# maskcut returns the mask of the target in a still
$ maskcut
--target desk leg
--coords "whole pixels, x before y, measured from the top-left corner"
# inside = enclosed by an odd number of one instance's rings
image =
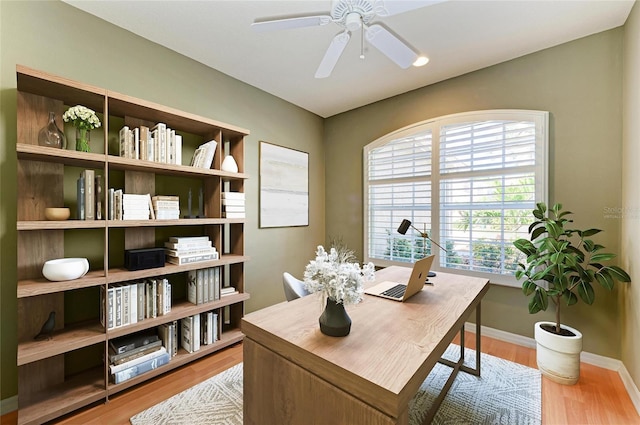
[[[464,326],[461,330],[461,353],[462,363],[460,367],[462,371],[479,377],[481,373],[481,313],[480,302],[476,308],[476,351],[475,349],[476,357],[475,368],[471,368],[464,365]],[[448,366],[453,367],[451,362]]]
[[[481,325],[481,310],[479,302],[476,308],[476,364],[474,369],[464,365],[465,337],[464,324],[460,331],[460,351],[459,358],[456,362],[442,358],[438,362],[453,369],[450,375],[426,416],[423,422],[423,425],[431,424],[442,402],[446,396],[459,371],[471,374],[475,376],[480,376],[481,356],[481,337],[480,333]]]

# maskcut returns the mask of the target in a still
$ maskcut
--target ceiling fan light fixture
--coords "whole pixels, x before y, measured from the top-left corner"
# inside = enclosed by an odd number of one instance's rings
[[[412,65],[415,67],[420,67],[425,65],[429,62],[429,58],[425,56],[418,56],[418,58],[414,61]]]
[[[410,11],[446,0],[331,0],[332,5],[330,15],[302,16],[279,19],[259,20],[254,22],[251,26],[255,31],[266,31],[321,26],[334,23],[344,30],[340,33],[334,36],[315,74],[315,78],[325,78],[330,75],[354,31],[361,30],[360,39],[360,58],[364,60],[365,54],[364,43],[366,39],[370,44],[402,69],[407,69],[413,65],[417,67],[425,65],[429,59],[420,55],[404,41],[380,23],[375,22],[377,17],[386,17]]]
[[[350,31],[355,31],[361,28],[362,24],[362,18],[360,14],[356,12],[351,12],[346,16],[345,23],[345,27]]]

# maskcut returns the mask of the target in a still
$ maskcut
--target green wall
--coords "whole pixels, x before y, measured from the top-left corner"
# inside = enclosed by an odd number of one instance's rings
[[[614,252],[619,252],[620,220],[605,217],[604,208],[621,206],[621,113],[622,43],[623,29],[618,28],[525,56],[331,117],[325,120],[326,184],[326,236],[340,235],[349,246],[358,248],[361,258],[363,248],[362,201],[363,197],[362,150],[365,145],[392,131],[416,122],[458,112],[491,109],[525,109],[550,111],[550,201],[563,203],[573,213],[578,227],[592,226],[604,229],[603,237],[597,240]],[[620,316],[617,310],[616,293],[598,289],[596,304],[588,308],[583,304],[566,309],[563,322],[584,332],[584,351],[620,359]],[[552,311],[536,315],[528,315],[527,300],[519,288],[493,285],[483,301],[482,325],[532,338],[534,322],[552,318]]]
[[[246,311],[252,311],[283,300],[282,273],[288,271],[300,275],[317,245],[324,242],[324,174],[323,121],[320,117],[178,54],[58,1],[36,2],[31,1],[19,2],[0,1],[0,165],[0,268],[0,399],[4,400],[17,394],[16,343],[16,233],[15,229],[16,169],[15,143],[16,135],[16,88],[15,66],[19,64],[221,121],[251,130],[245,145],[245,170],[251,176],[244,187],[248,195],[245,231],[245,251],[251,258],[245,269],[246,290],[253,296],[246,304]],[[310,227],[258,229],[258,151],[259,141],[265,141],[308,152],[310,164]]]
[[[640,169],[637,162],[640,156],[640,5],[637,1],[625,25],[624,47],[623,100],[623,159],[622,163],[623,175],[623,204],[626,215],[622,223],[621,239],[623,264],[632,277],[633,283],[620,292],[620,303],[623,316],[622,339],[622,360],[638,388],[640,385],[640,317],[640,286],[636,283],[640,281],[640,268],[634,260],[640,257],[640,195],[637,184],[640,180]]]

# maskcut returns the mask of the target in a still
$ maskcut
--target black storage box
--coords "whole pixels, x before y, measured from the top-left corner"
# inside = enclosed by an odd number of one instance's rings
[[[125,250],[125,268],[130,271],[134,271],[139,270],[163,267],[165,266],[165,252],[164,248],[145,248],[143,249],[139,249]]]

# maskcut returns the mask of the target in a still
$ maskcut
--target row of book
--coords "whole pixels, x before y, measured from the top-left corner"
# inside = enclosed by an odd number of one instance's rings
[[[142,125],[134,128],[123,126],[119,132],[119,156],[126,158],[180,165],[182,164],[182,136],[164,123],[158,123],[151,128]],[[212,165],[216,150],[217,143],[214,139],[199,146],[195,151],[190,164],[194,167],[209,169]]]
[[[215,343],[219,338],[219,331],[220,327],[218,321],[219,315],[215,310],[186,317],[181,319],[181,347],[188,352],[191,353],[198,351],[202,345],[209,345]]]
[[[172,356],[172,348],[165,346],[157,334],[152,334],[147,332],[130,335],[109,341],[109,362],[110,376],[113,383],[118,384],[144,373],[157,368],[168,363]]]
[[[241,192],[230,192],[222,192],[222,197],[223,217],[228,218],[245,218],[245,194]]]
[[[182,136],[178,134],[164,123],[159,123],[151,128],[143,126],[132,128],[125,126],[119,131],[119,153],[121,157],[162,163],[182,165]]]
[[[165,255],[166,261],[172,264],[181,265],[214,260],[218,259],[219,255],[216,249],[212,244],[208,236],[201,236],[197,237],[170,237],[168,242],[165,242]]]
[[[193,304],[197,305],[218,300],[221,298],[221,267],[214,267],[212,268],[208,268],[188,271],[187,284],[187,300]]]
[[[77,180],[77,205],[76,218],[79,220],[101,220],[103,217],[102,194],[103,189],[102,176],[96,174],[94,170],[83,170]]]
[[[219,340],[221,327],[220,320],[220,309],[206,312],[186,317],[181,319],[178,327],[178,321],[174,321],[160,325],[156,329],[156,335],[147,331],[110,340],[108,349],[110,377],[113,383],[118,384],[166,364],[178,353],[178,345],[190,354],[199,350],[202,346],[213,344]]]
[[[167,314],[171,311],[171,285],[167,278],[153,278],[140,281],[114,285],[110,285],[108,289],[101,287],[101,323],[107,329],[112,329],[136,323],[145,319],[158,317]]]
[[[81,220],[103,219],[103,210],[106,210],[106,219],[111,220],[176,220],[180,218],[180,201],[178,196],[170,195],[130,194],[124,193],[122,189],[109,188],[107,195],[107,207],[103,208],[102,192],[103,190],[102,175],[95,175],[94,170],[83,170],[77,182],[77,217]],[[228,192],[222,192],[223,218],[245,218],[245,194],[241,192]]]
[[[119,189],[110,188],[108,192],[108,210],[107,219],[112,220],[174,220],[180,218],[179,196],[157,195],[152,197],[150,194],[128,194]]]

